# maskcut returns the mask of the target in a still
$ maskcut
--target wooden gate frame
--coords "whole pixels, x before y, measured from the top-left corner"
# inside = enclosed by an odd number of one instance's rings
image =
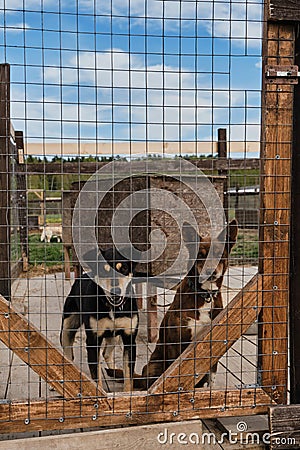
[[[269,84],[264,77],[263,85],[262,116],[261,175],[260,197],[261,205],[260,236],[260,257],[259,272],[237,295],[213,322],[213,326],[203,331],[197,342],[190,345],[186,350],[150,388],[149,392],[118,393],[108,394],[98,387],[47,341],[45,337],[11,307],[8,301],[0,296],[0,339],[63,397],[44,401],[12,402],[0,405],[0,420],[2,432],[60,429],[151,423],[164,421],[265,413],[271,404],[286,403],[288,372],[287,330],[289,290],[289,247],[291,208],[291,169],[293,130],[293,86],[288,79],[284,84],[276,78]],[[259,317],[259,385],[252,387],[243,387],[239,389],[217,390],[194,389],[198,374],[207,372],[212,364],[220,359],[231,346],[247,329]],[[295,24],[285,21],[279,21],[283,0],[271,2],[267,0],[265,6],[264,47],[264,65],[290,65],[294,63]],[[299,7],[299,0],[283,2]],[[191,373],[191,358],[193,369]]]

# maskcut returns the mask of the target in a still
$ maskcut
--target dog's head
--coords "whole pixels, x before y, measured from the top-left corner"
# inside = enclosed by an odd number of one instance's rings
[[[131,282],[134,274],[136,263],[129,260],[114,248],[110,248],[105,250],[101,250],[101,254],[103,258],[99,258],[99,254],[93,250],[86,253],[84,257],[85,261],[91,270],[92,276],[96,283],[100,285],[104,290],[108,301],[112,306],[117,307],[121,306],[132,291]]]
[[[228,266],[228,257],[237,239],[238,227],[237,221],[233,219],[214,241],[209,237],[204,237],[199,236],[193,227],[186,223],[183,226],[183,238],[189,251],[190,259],[192,256],[192,251],[195,250],[195,245],[198,246],[198,251],[197,256],[190,273],[195,279],[197,286],[204,291],[212,294],[218,292],[222,284],[224,274]]]

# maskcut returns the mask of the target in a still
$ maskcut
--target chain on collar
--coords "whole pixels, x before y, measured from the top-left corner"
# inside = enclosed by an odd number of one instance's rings
[[[106,296],[106,300],[107,306],[114,308],[114,309],[123,310],[124,305],[127,299],[127,297],[122,297],[120,300],[117,304],[112,301],[110,297]]]

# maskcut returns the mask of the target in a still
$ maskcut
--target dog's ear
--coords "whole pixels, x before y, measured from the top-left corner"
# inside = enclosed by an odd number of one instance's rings
[[[201,238],[194,228],[193,226],[186,222],[183,223],[182,232],[182,236],[186,246],[189,252],[189,256],[193,258],[194,258],[198,255],[194,253],[197,252],[201,241]]]
[[[94,276],[98,274],[99,253],[99,249],[95,247],[87,252],[83,255],[83,264],[84,268],[87,266]]]
[[[230,253],[232,248],[235,244],[237,239],[238,229],[238,223],[236,219],[233,219],[227,226],[227,227],[223,229],[221,233],[219,234],[218,239],[220,242],[225,243],[226,247]]]
[[[96,248],[94,248],[90,250],[83,255],[83,261],[88,264],[91,263],[96,262],[98,258],[98,252]]]

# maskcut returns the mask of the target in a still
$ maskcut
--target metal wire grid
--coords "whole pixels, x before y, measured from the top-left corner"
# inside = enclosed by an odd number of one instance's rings
[[[23,313],[60,350],[59,331],[63,303],[70,289],[71,282],[64,279],[64,244],[57,242],[40,242],[40,229],[29,230],[29,224],[52,227],[59,225],[64,212],[74,210],[64,199],[64,191],[76,191],[76,184],[86,181],[93,165],[111,160],[126,160],[129,164],[137,160],[190,159],[201,158],[206,175],[222,178],[222,195],[228,220],[234,217],[240,205],[240,227],[237,243],[230,257],[230,267],[224,278],[223,295],[225,305],[258,270],[258,204],[259,164],[254,162],[250,167],[249,158],[258,158],[261,114],[260,76],[261,56],[262,2],[187,1],[108,2],[107,6],[99,3],[74,2],[67,4],[61,0],[57,2],[24,2],[21,9],[6,3],[1,16],[2,23],[1,60],[11,65],[11,116],[15,128],[24,131],[27,182],[28,234],[30,269],[25,278],[13,282],[12,305]],[[222,358],[218,366],[217,387],[226,390],[233,387],[257,386],[257,331],[253,325],[251,334],[243,335]],[[4,374],[1,390],[4,398],[30,400],[37,397],[49,399],[56,395],[30,368],[5,348],[1,347],[1,367]],[[141,305],[137,370],[148,360],[156,343],[149,343],[147,335],[156,334],[160,321],[172,299],[172,293],[157,289],[158,321],[152,324],[149,318],[155,311],[145,312],[154,305],[144,299]],[[216,142],[218,129],[227,129],[227,158],[232,158],[224,169],[219,169]],[[89,374],[86,357],[84,333],[81,329],[75,342],[75,362],[82,372]],[[121,385],[105,377],[104,389],[113,392],[123,389]],[[52,215],[50,197],[61,197],[61,206]],[[164,230],[172,234],[172,226],[164,215],[162,222]],[[118,345],[114,354],[120,364]],[[240,159],[238,171],[233,160]],[[255,216],[249,220],[248,210]]]

